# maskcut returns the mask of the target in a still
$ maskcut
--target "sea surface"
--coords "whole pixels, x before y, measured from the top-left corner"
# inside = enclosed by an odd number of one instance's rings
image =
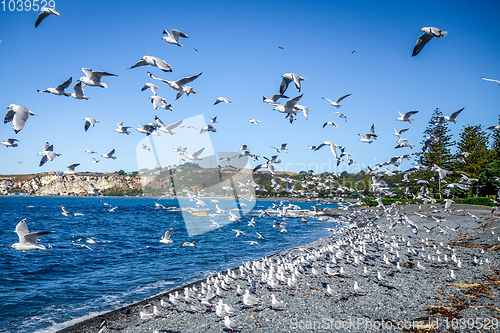
[[[299,222],[301,218],[290,218],[286,220],[288,232],[284,233],[273,227],[276,216],[258,217],[258,211],[266,209],[279,202],[257,201],[251,213],[241,218],[241,223],[233,222],[218,229],[210,228],[204,233],[189,237],[180,211],[175,209],[157,209],[153,203],[158,202],[167,207],[195,207],[195,203],[184,199],[123,198],[84,197],[0,197],[0,332],[54,332],[77,322],[212,275],[216,272],[241,265],[242,261],[260,258],[331,235],[325,228],[334,228],[339,226],[336,222],[319,220],[311,216],[306,217],[309,225]],[[26,217],[30,231],[54,231],[54,233],[39,237],[39,243],[47,246],[46,250],[22,252],[7,247],[19,241],[14,231],[18,222]],[[174,244],[168,245],[159,243],[161,236],[171,227],[175,228],[171,236]],[[227,223],[228,213],[211,217],[203,216],[198,217]],[[62,216],[61,204],[74,213],[81,213],[85,216]],[[258,241],[259,245],[250,245],[249,240],[257,240],[256,230],[262,233],[267,239]],[[208,199],[202,199],[208,206],[199,210],[211,209],[208,213],[213,212],[216,206]],[[180,247],[181,242],[196,241],[199,247]],[[304,209],[311,208],[315,203],[292,202]],[[234,201],[220,200],[220,208],[231,207]],[[85,243],[89,237],[94,237],[100,242],[95,244]],[[232,229],[242,230],[247,234],[237,237]],[[255,217],[255,227],[248,226],[246,222]],[[92,249],[72,244],[77,241]],[[337,206],[333,204],[320,206],[320,208]],[[111,213],[107,207],[118,207]]]

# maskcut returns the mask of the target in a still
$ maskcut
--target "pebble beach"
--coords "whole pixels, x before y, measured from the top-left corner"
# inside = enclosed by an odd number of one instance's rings
[[[345,226],[326,237],[303,246],[292,248],[259,260],[251,261],[207,279],[190,284],[92,318],[58,331],[62,333],[77,332],[124,332],[305,332],[332,331],[355,332],[494,332],[500,329],[500,304],[498,300],[500,287],[500,270],[499,257],[500,243],[499,214],[492,214],[488,207],[453,205],[447,210],[441,205],[394,205],[382,207],[350,210],[331,209],[324,212],[342,221]],[[272,296],[279,302],[273,305]]]

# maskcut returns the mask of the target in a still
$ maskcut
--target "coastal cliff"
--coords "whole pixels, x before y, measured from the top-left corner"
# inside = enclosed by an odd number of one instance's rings
[[[127,193],[133,190],[137,190],[141,189],[141,184],[140,177],[128,175],[110,174],[79,174],[59,176],[54,174],[36,174],[34,175],[12,175],[0,176],[0,182],[9,186],[8,192],[12,193],[14,192],[35,194],[36,195],[58,195],[87,194],[89,189],[89,185],[92,184],[98,189],[102,191],[109,190]],[[3,191],[4,194],[8,193]]]

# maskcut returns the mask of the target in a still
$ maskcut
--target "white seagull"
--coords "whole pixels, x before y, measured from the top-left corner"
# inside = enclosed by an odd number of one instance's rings
[[[331,121],[328,121],[323,124],[323,128],[328,125],[334,126],[338,128],[336,129],[339,129],[339,125],[335,122]]]
[[[198,78],[202,73],[193,76],[187,77],[182,78],[176,81],[171,81],[159,78],[148,72],[148,74],[151,78],[156,79],[168,84],[171,88],[177,91],[176,99],[180,98],[183,94],[184,92],[182,88],[186,84],[191,82]]]
[[[84,128],[86,132],[88,130],[90,126],[94,127],[96,123],[99,123],[99,121],[93,118],[84,118],[85,121]]]
[[[282,113],[292,114],[296,114],[298,110],[295,109],[295,106],[297,102],[301,99],[303,95],[300,95],[292,99],[287,100],[287,101],[284,106],[280,104],[275,106],[274,110],[276,110]]]
[[[36,115],[30,110],[20,105],[11,104],[7,107],[8,111],[4,119],[4,123],[8,123],[8,122],[12,121],[12,126],[16,134],[21,131],[24,127],[29,115]]]
[[[18,144],[13,142],[18,141],[19,141],[19,140],[11,138],[10,138],[5,141],[3,141],[0,143],[4,145],[8,148],[9,147],[17,147],[18,145]]]
[[[202,159],[198,157],[201,154],[205,148],[204,146],[203,148],[197,151],[191,155],[186,155],[187,158],[191,160],[202,160]]]
[[[167,63],[163,60],[157,57],[151,56],[149,56],[145,55],[147,56],[143,56],[141,60],[137,62],[132,66],[128,69],[136,68],[141,66],[145,66],[150,65],[154,67],[158,67],[160,69],[165,72],[172,72],[172,66]]]
[[[116,158],[116,157],[112,155],[115,153],[115,149],[112,149],[112,151],[106,154],[102,154],[101,156],[105,158],[117,159]]]
[[[51,145],[47,142],[46,142],[43,147],[43,152],[37,154],[42,156],[41,162],[40,160],[39,167],[40,167],[50,160],[51,162],[56,156],[60,156],[60,154],[58,153],[53,152],[53,145]]]
[[[157,95],[157,91],[155,90],[159,89],[159,87],[151,83],[145,83],[142,89],[140,90],[143,91],[144,91],[148,89],[152,89],[151,90],[154,95]]]
[[[252,124],[258,125],[260,122],[259,120],[251,119],[249,119],[249,122]]]
[[[86,96],[85,97],[84,92],[85,85],[83,82],[79,82],[74,86],[74,90],[75,92],[70,94],[70,96],[76,99],[83,99],[87,100],[90,98]]]
[[[175,123],[168,125],[168,126],[163,123],[156,115],[155,118],[156,122],[160,125],[159,130],[169,134],[174,135],[175,133],[171,131],[182,123],[182,120],[179,121]]]
[[[465,109],[463,108],[453,113],[449,116],[442,116],[442,118],[443,118],[449,122],[452,122],[457,123],[456,117]]]
[[[483,77],[480,78],[487,81],[491,81],[494,82],[499,83],[500,86],[500,81],[498,80],[485,78]]]
[[[75,173],[75,168],[81,164],[77,163],[66,167],[67,171],[63,172],[66,174],[75,174],[76,172]]]
[[[223,102],[226,103],[231,103],[232,101],[224,97],[219,97],[214,103],[214,105],[216,105]]]
[[[272,105],[279,104],[278,99],[283,98],[290,98],[284,95],[279,94],[275,94],[270,98],[263,96],[263,102]]]
[[[280,94],[283,95],[287,88],[290,82],[294,81],[296,87],[299,93],[301,90],[301,81],[306,79],[305,78],[293,73],[287,73],[282,76],[282,80],[280,86]]]
[[[19,237],[19,242],[12,245],[8,248],[13,248],[19,251],[23,251],[23,252],[31,250],[37,250],[42,249],[46,249],[44,245],[38,244],[36,243],[38,237],[44,235],[48,234],[53,233],[53,231],[33,232],[29,232],[27,224],[26,219],[22,219],[17,225],[15,231]]]
[[[37,92],[44,92],[51,93],[55,95],[67,96],[67,97],[71,95],[64,90],[67,89],[72,82],[72,77],[71,77],[63,83],[59,84],[56,88],[48,88],[44,90],[37,90]]]
[[[41,9],[41,11],[37,17],[34,28],[35,27],[36,29],[40,23],[47,17],[50,15],[53,15],[60,16],[61,14],[55,10],[55,9],[43,6]]]
[[[99,71],[92,71],[91,69],[87,68],[82,68],[82,70],[85,74],[86,76],[85,77],[81,77],[78,81],[82,82],[87,85],[90,86],[96,86],[104,88],[108,88],[106,84],[101,82],[100,81],[103,76],[118,76],[115,74]]]
[[[447,31],[442,31],[439,29],[435,27],[425,27],[420,30],[421,31],[425,32],[421,35],[420,35],[417,41],[413,51],[412,56],[416,56],[430,40],[434,37],[444,37],[447,35]]]
[[[415,119],[411,119],[411,115],[412,116],[417,113],[419,112],[417,111],[412,111],[406,112],[403,116],[403,113],[402,113],[398,111],[398,112],[400,115],[400,117],[395,120],[406,122],[406,121],[410,123]]]
[[[166,41],[168,43],[180,46],[184,46],[178,42],[179,37],[188,38],[188,35],[176,29],[172,29],[171,33],[170,33],[165,29],[162,33],[168,35],[161,38]]]
[[[114,131],[122,134],[126,134],[128,135],[132,132],[128,131],[128,128],[131,128],[131,126],[123,126],[123,122],[119,122],[117,125],[118,127],[119,128],[114,130]]]
[[[174,227],[171,228],[165,232],[165,233],[161,238],[160,243],[170,244],[174,242],[170,239],[170,238],[172,231],[173,233]]]
[[[322,98],[330,102],[331,105],[337,108],[341,107],[341,105],[339,103],[344,99],[352,95],[352,93],[340,97],[335,101],[333,101],[327,98],[323,97]]]

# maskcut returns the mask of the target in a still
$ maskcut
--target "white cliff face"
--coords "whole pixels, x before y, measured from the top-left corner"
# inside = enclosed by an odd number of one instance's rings
[[[10,179],[13,185],[11,190],[31,193],[32,192],[37,195],[60,194],[87,194],[89,189],[89,185],[92,184],[97,188],[101,190],[110,189],[124,190],[137,188],[141,188],[140,177],[101,174],[103,175],[65,175],[64,177],[48,174],[41,174],[28,177],[12,176],[3,176],[3,180]]]

